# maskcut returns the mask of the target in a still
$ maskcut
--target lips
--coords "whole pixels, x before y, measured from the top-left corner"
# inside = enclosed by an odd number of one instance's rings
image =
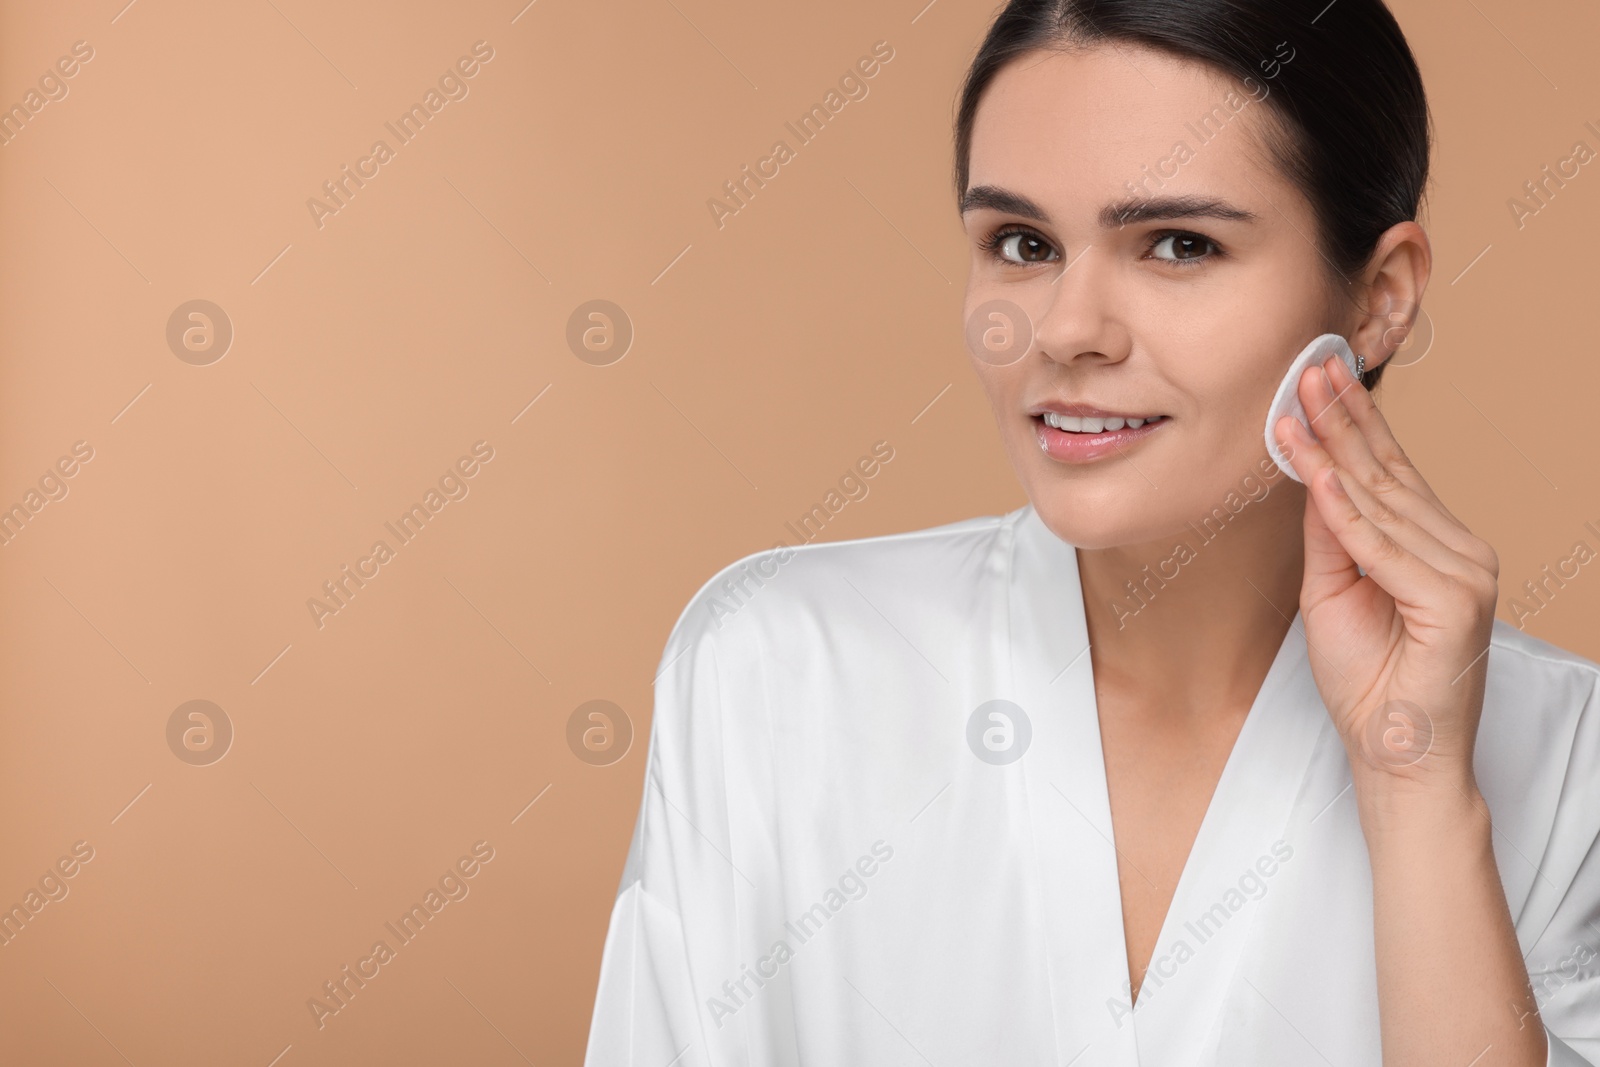
[[[1031,414],[1037,441],[1042,451],[1052,458],[1066,463],[1084,463],[1119,455],[1159,431],[1171,419],[1167,416],[1116,413],[1084,405],[1052,405]]]

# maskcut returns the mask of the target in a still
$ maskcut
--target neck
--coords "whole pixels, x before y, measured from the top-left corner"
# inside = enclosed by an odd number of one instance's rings
[[[1222,506],[1164,538],[1140,544],[1076,550],[1096,679],[1153,693],[1186,694],[1172,706],[1174,713],[1203,712],[1221,700],[1251,702],[1297,611],[1304,564],[1303,529],[1305,487],[1282,476],[1261,499],[1233,498],[1237,513]]]

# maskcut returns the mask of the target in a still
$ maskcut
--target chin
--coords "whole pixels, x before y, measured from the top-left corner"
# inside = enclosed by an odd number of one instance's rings
[[[1152,542],[1177,534],[1185,527],[1185,520],[1177,515],[1166,516],[1143,514],[1127,494],[1117,494],[1121,499],[1108,499],[1102,495],[1079,492],[1070,487],[1057,484],[1042,491],[1030,490],[1029,497],[1033,507],[1044,523],[1058,538],[1080,549],[1101,549]]]

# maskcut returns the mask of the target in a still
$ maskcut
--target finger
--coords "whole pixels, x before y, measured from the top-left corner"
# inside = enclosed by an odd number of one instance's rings
[[[1392,433],[1369,395],[1339,359],[1330,359],[1324,366],[1326,374],[1307,373],[1301,380],[1301,399],[1307,410],[1319,412],[1312,420],[1312,427],[1340,469],[1352,475],[1368,494],[1421,527],[1449,548],[1481,567],[1491,567],[1492,549],[1445,509],[1417,473],[1418,489],[1384,463],[1375,450],[1384,447],[1381,441],[1395,442]],[[1336,394],[1333,389],[1341,371],[1347,382]],[[1356,420],[1357,410],[1366,410],[1368,422],[1364,425]],[[1310,388],[1310,404],[1305,395]],[[1406,468],[1416,473],[1406,460]]]
[[[1458,584],[1393,537],[1361,512],[1347,492],[1337,470],[1330,467],[1316,478],[1312,496],[1330,529],[1351,556],[1396,602],[1414,607],[1424,607],[1446,603],[1453,595]]]
[[[1342,360],[1330,359],[1325,365],[1332,386],[1356,426],[1360,428],[1377,462],[1404,485],[1436,506],[1449,521],[1464,530],[1468,527],[1449,511],[1403,450],[1370,393],[1349,370]]]
[[[1400,490],[1407,487],[1386,470],[1374,453],[1366,431],[1354,421],[1351,410],[1342,402],[1355,388],[1347,385],[1336,393],[1331,377],[1331,368],[1326,364],[1307,368],[1298,385],[1299,397],[1307,413],[1308,424],[1318,440],[1342,469],[1353,474],[1366,485],[1373,486],[1387,480]],[[1328,363],[1343,362],[1331,357]]]
[[[1330,528],[1310,494],[1309,483],[1315,472],[1310,460],[1303,458],[1317,448],[1316,441],[1298,420],[1286,415],[1276,423],[1275,430],[1280,446],[1301,481],[1309,486],[1304,516],[1305,552],[1301,602],[1303,610],[1343,592],[1360,580],[1361,574],[1356,563]]]
[[[1373,494],[1345,469],[1335,466],[1340,478],[1340,486],[1364,516],[1403,547],[1412,552],[1437,571],[1452,577],[1466,579],[1484,570],[1476,562],[1438,538],[1424,526],[1395,510],[1387,503]]]
[[[1338,595],[1359,581],[1362,576],[1358,566],[1329,526],[1321,510],[1308,491],[1303,524],[1305,551],[1302,605],[1314,604]]]
[[[1320,439],[1313,437],[1298,443],[1293,461],[1303,456],[1306,472],[1303,476],[1309,486],[1330,467],[1340,473],[1340,488],[1350,497],[1361,514],[1402,546],[1439,571],[1458,577],[1467,577],[1477,568],[1471,560],[1441,541],[1424,527],[1393,508],[1385,501],[1372,493],[1335,460]],[[1299,434],[1306,438],[1304,427],[1298,427]]]
[[[1438,603],[1455,585],[1451,575],[1461,568],[1462,558],[1415,524],[1384,506],[1375,506],[1372,518],[1365,514],[1352,493],[1361,491],[1352,476],[1346,483],[1325,450],[1292,417],[1282,426],[1295,436],[1292,462],[1307,486],[1314,505],[1344,552],[1397,601],[1415,605]],[[1348,573],[1326,549],[1316,561],[1309,558],[1313,546],[1308,545],[1308,568],[1315,564],[1321,572],[1314,602],[1348,584]]]

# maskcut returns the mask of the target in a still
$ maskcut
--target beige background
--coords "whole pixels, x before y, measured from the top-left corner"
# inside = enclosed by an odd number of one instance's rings
[[[964,353],[958,309],[967,258],[948,184],[952,94],[991,12],[988,2],[767,5],[691,0],[316,4],[303,0],[13,3],[0,6],[0,104],[17,103],[78,40],[94,54],[0,152],[0,326],[4,332],[0,508],[18,503],[78,440],[94,453],[0,552],[0,843],[0,904],[16,903],[79,840],[95,855],[0,953],[6,1062],[48,1064],[578,1063],[607,920],[639,798],[653,675],[666,633],[691,594],[724,563],[775,543],[879,439],[896,455],[822,533],[829,540],[875,535],[1007,510],[1022,503]],[[1396,8],[1424,66],[1439,132],[1430,226],[1438,269],[1425,303],[1437,333],[1426,359],[1391,373],[1381,400],[1418,463],[1458,514],[1501,549],[1505,598],[1600,526],[1594,288],[1600,170],[1590,164],[1519,230],[1506,202],[1600,127],[1599,14],[1592,4],[1406,0]],[[882,39],[895,50],[869,88],[719,230],[705,204]],[[319,1030],[307,1004],[479,840],[495,850],[456,901]],[[306,604],[480,440],[494,458],[336,614],[316,626]],[[494,57],[320,229],[306,204],[480,40]],[[1591,563],[1527,627],[1541,637],[1600,658],[1600,562]],[[568,715],[595,697],[617,702],[635,724],[634,747],[612,766],[587,766],[566,745]],[[578,360],[564,341],[569,315],[593,298],[620,304],[636,332],[625,359],[603,368]],[[224,358],[203,367],[179,360],[164,337],[173,310],[195,298],[219,304],[236,334]],[[235,730],[225,758],[206,767],[181,762],[165,737],[174,708],[196,698],[218,704]]]

